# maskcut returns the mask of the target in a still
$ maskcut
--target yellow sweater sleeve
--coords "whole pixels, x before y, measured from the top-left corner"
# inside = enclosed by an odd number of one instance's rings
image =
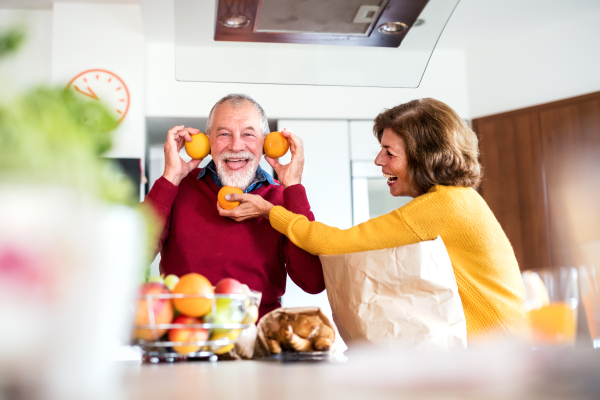
[[[416,243],[422,241],[418,236],[409,226],[404,219],[401,212],[397,210],[379,217],[371,219],[361,224],[345,230],[328,226],[322,223],[309,221],[306,217],[291,212],[280,206],[276,206],[271,209],[269,217],[272,227],[289,238],[295,245],[314,255],[332,255],[383,249]]]

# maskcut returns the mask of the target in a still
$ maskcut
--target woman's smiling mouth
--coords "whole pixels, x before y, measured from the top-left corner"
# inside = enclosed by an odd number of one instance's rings
[[[389,174],[383,173],[384,178],[387,178],[387,184],[390,186],[394,184],[398,179],[396,176]]]

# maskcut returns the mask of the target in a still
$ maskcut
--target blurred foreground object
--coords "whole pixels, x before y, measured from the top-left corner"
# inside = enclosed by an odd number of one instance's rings
[[[526,302],[525,306],[530,320],[532,331],[532,340],[535,346],[560,345],[574,345],[576,339],[578,291],[577,269],[564,267],[559,269],[531,271],[523,271],[522,276],[525,287]]]
[[[25,32],[23,28],[18,26],[12,28],[5,31],[0,31],[0,58],[4,57],[12,53],[16,52],[19,47],[25,38]]]
[[[584,306],[593,346],[596,349],[600,348],[600,266],[590,267],[580,266],[579,271],[581,298]]]
[[[0,398],[65,399],[115,398],[112,394],[119,380],[118,370],[110,363],[111,348],[120,340],[128,341],[130,326],[127,306],[134,295],[136,277],[141,273],[144,260],[144,218],[132,207],[136,204],[131,184],[110,160],[100,157],[111,145],[111,134],[106,128],[115,122],[99,101],[82,104],[67,104],[63,89],[37,88],[0,105],[0,322]],[[18,39],[7,40],[0,32],[0,56],[17,45]],[[94,126],[86,124],[87,120],[99,121]]]

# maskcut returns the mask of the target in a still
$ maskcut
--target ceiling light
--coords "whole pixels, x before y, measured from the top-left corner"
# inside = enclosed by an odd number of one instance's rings
[[[243,15],[229,15],[223,17],[219,20],[220,24],[228,28],[242,28],[248,26],[250,23],[250,19]]]
[[[383,24],[378,27],[379,32],[386,34],[400,34],[407,30],[408,28],[406,24],[399,22],[388,22]]]

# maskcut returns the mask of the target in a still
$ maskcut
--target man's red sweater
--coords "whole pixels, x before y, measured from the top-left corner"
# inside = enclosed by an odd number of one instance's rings
[[[150,204],[164,225],[158,246],[161,256],[161,273],[180,276],[193,272],[202,274],[214,285],[223,278],[232,277],[247,285],[252,289],[262,292],[262,299],[259,311],[260,316],[281,306],[280,299],[286,289],[286,272],[295,283],[306,292],[313,294],[321,293],[325,288],[322,266],[318,257],[310,255],[293,244],[283,235],[273,229],[267,219],[257,218],[240,222],[219,215],[216,207],[219,188],[213,181],[209,172],[200,179],[196,179],[201,169],[195,169],[176,186],[163,177],[157,180],[142,204]],[[250,193],[260,196],[275,205],[281,205],[292,212],[306,216],[309,220],[315,221],[307,199],[304,187],[299,184],[285,188],[264,182],[262,186]]]

